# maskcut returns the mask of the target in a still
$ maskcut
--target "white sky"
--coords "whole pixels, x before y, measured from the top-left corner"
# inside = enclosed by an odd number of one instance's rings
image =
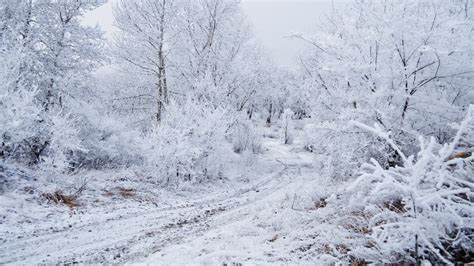
[[[283,66],[294,67],[297,61],[297,56],[305,46],[300,41],[284,38],[293,32],[311,32],[321,16],[330,10],[331,6],[331,0],[243,0],[243,8],[253,26],[253,29],[256,36],[274,57],[275,62]],[[108,3],[87,15],[85,20],[88,25],[98,25],[104,29],[109,37],[113,34],[114,22],[112,11],[112,4],[110,0]],[[335,0],[338,1],[347,1],[345,0]]]

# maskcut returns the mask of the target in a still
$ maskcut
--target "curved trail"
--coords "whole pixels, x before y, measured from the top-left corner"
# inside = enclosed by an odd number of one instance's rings
[[[219,194],[206,200],[193,202],[183,205],[137,211],[132,209],[127,213],[122,213],[105,219],[100,217],[72,228],[68,228],[54,232],[43,230],[32,232],[24,232],[27,237],[10,240],[0,246],[0,264],[61,263],[87,263],[110,262],[114,263],[137,262],[145,260],[149,262],[157,261],[169,251],[202,236],[212,234],[211,231],[248,218],[252,213],[251,207],[256,206],[278,191],[284,190],[286,186],[290,185],[301,173],[302,168],[312,169],[309,158],[300,158],[300,155],[290,152],[289,147],[281,145],[275,143],[271,143],[267,154],[272,156],[263,159],[271,170],[259,180],[243,189],[236,188],[229,194]]]

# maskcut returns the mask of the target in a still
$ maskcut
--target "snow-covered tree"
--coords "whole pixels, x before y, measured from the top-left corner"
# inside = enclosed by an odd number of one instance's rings
[[[116,24],[120,31],[116,39],[117,53],[118,58],[124,62],[127,68],[133,68],[133,73],[146,80],[155,88],[153,91],[157,108],[155,114],[157,122],[161,120],[164,105],[168,102],[169,96],[169,59],[170,53],[174,52],[175,36],[179,33],[178,22],[178,14],[181,1],[161,0],[157,1],[151,0],[141,0],[137,1],[120,1],[114,10],[116,20]]]
[[[314,36],[294,35],[305,42],[315,52],[302,60],[302,66],[305,77],[303,86],[315,94],[310,98],[312,109],[312,116],[317,123],[327,121],[334,122],[341,127],[340,133],[334,132],[340,143],[352,147],[355,139],[360,136],[359,132],[343,129],[349,120],[353,119],[367,123],[377,123],[386,130],[394,132],[393,136],[406,152],[413,153],[417,149],[413,144],[416,140],[416,136],[420,133],[426,136],[434,136],[441,143],[448,142],[454,133],[446,124],[460,119],[468,104],[474,100],[472,82],[474,78],[473,57],[473,9],[466,6],[464,1],[443,1],[419,2],[399,0],[395,1],[356,1],[343,11],[335,11],[322,22],[318,31]],[[387,146],[385,159],[381,158],[380,163],[385,164],[399,161],[398,156]],[[353,154],[353,161],[366,156],[365,149]],[[323,141],[312,146],[326,145]],[[371,136],[363,143],[370,143]]]
[[[472,14],[465,15],[462,5],[457,1],[434,1],[430,3],[407,1],[356,1],[353,6],[343,13],[335,13],[327,19],[316,36],[309,37],[297,35],[314,47],[315,55],[304,60],[305,68],[318,88],[321,111],[334,116],[334,111],[347,118],[359,118],[377,122],[387,129],[394,130],[418,131],[437,137],[440,142],[447,140],[440,131],[444,124],[460,117],[472,97],[472,82],[474,71],[472,64],[472,36],[473,19]]]
[[[86,102],[91,93],[91,76],[96,67],[100,65],[104,56],[101,49],[102,35],[97,28],[86,27],[81,24],[81,17],[86,12],[100,6],[100,2],[94,3],[79,1],[4,1],[0,2],[1,32],[0,52],[2,56],[2,98],[1,103],[5,121],[2,121],[2,150],[8,150],[8,154],[2,152],[5,157],[13,157],[25,163],[37,163],[43,160],[40,158],[50,154],[69,153],[73,143],[77,143],[70,130],[77,132],[78,128],[70,129],[76,125],[70,118],[82,112],[79,103]],[[67,144],[63,147],[51,146],[53,142]],[[55,136],[59,136],[58,141],[54,141]],[[8,120],[18,122],[9,124]],[[18,131],[22,132],[21,138]],[[69,139],[64,136],[73,137]]]
[[[242,85],[237,76],[240,72],[235,65],[241,66],[242,62],[238,62],[241,55],[250,53],[249,47],[250,33],[238,0],[227,0],[223,1],[209,0],[186,1],[183,5],[182,19],[184,23],[181,37],[183,41],[180,47],[182,55],[177,55],[175,59],[179,66],[179,70],[187,83],[181,83],[186,88],[190,87],[195,91],[196,97],[218,102],[242,92],[242,94],[249,92],[238,91]],[[213,91],[206,91],[206,87],[214,87],[218,89]],[[207,82],[206,86],[202,86],[203,81]]]
[[[160,110],[164,108],[162,104],[171,99],[181,101],[190,96],[196,101],[209,102],[216,106],[243,111],[249,108],[258,94],[257,89],[262,90],[266,89],[267,73],[265,58],[262,54],[262,50],[252,37],[239,1],[235,0],[216,1],[212,0],[183,1],[150,1],[120,2],[115,9],[117,24],[120,30],[116,42],[117,53],[121,67],[132,82],[124,81],[126,87],[121,94],[117,96],[117,105],[140,112],[137,108],[124,106],[140,106],[145,118],[156,112],[151,106],[158,104]],[[135,77],[140,77],[138,82]]]
[[[96,28],[86,27],[81,24],[81,16],[86,12],[99,6],[99,2],[95,3],[80,1],[31,1],[2,1],[2,9],[2,41],[5,46],[14,49],[20,49],[20,66],[15,88],[26,88],[31,90],[38,89],[38,100],[46,110],[50,110],[63,107],[63,101],[71,97],[78,97],[82,90],[87,89],[86,84],[92,72],[102,61],[104,57],[101,49],[102,33]]]

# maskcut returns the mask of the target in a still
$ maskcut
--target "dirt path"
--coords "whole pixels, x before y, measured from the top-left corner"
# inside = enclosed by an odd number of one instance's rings
[[[212,231],[245,219],[252,215],[252,206],[258,205],[293,182],[295,177],[301,175],[301,168],[310,168],[311,165],[307,158],[300,159],[300,155],[290,152],[290,147],[278,144],[275,140],[268,143],[268,150],[262,159],[267,165],[268,173],[258,180],[244,188],[236,188],[230,193],[223,194],[217,193],[215,197],[211,197],[205,200],[192,202],[184,205],[136,211],[132,209],[125,213],[120,213],[105,219],[97,218],[76,226],[53,232],[49,230],[37,230],[33,232],[25,232],[22,238],[10,239],[0,247],[0,264],[61,263],[92,263],[109,262],[118,263],[147,261],[159,261],[169,250],[208,234]]]

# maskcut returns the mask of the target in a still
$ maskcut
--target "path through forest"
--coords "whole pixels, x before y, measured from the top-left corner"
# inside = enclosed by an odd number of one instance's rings
[[[270,257],[278,236],[278,225],[269,222],[268,216],[276,213],[283,202],[295,203],[296,192],[304,189],[305,179],[311,177],[312,167],[312,159],[309,153],[295,151],[294,147],[283,145],[278,139],[268,139],[263,143],[265,151],[260,155],[261,173],[254,173],[257,177],[245,185],[235,185],[232,190],[227,189],[209,192],[201,199],[163,208],[157,207],[136,208],[124,206],[118,211],[90,219],[78,219],[82,214],[75,214],[71,219],[77,220],[75,224],[61,228],[50,227],[35,225],[22,232],[11,235],[0,245],[0,263],[28,264],[33,263],[86,263],[111,262],[117,263],[134,262],[149,263],[156,262],[167,264],[242,262],[254,259],[263,260]]]

